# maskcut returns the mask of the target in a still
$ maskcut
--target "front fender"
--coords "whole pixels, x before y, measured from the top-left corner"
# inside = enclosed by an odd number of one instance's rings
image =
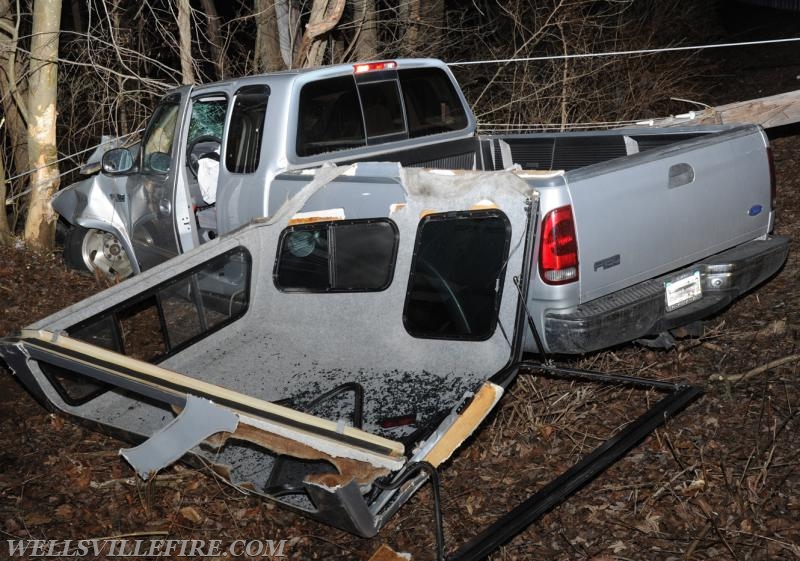
[[[63,218],[72,225],[109,232],[117,237],[129,258],[135,274],[141,272],[131,240],[129,218],[130,214],[129,203],[124,184],[125,177],[114,178],[101,174],[97,174],[67,187],[58,192],[51,201],[52,208]]]

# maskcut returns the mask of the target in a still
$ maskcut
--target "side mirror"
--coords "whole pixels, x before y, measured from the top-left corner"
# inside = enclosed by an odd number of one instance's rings
[[[102,159],[102,171],[107,174],[111,175],[122,174],[128,172],[134,168],[134,160],[130,151],[125,148],[114,148],[104,153]]]

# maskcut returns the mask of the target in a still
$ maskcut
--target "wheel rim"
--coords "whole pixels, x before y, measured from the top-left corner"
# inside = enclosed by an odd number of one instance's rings
[[[125,250],[117,238],[112,234],[101,230],[89,229],[84,237],[81,248],[82,259],[89,270],[98,270],[108,277],[114,277],[125,278],[131,275],[133,271],[130,261]]]

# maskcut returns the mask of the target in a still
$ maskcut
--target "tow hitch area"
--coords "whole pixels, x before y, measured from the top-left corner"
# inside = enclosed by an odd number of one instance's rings
[[[131,441],[120,453],[143,480],[178,460],[207,465],[236,487],[362,537],[372,537],[427,481],[432,484],[438,559],[482,559],[607,468],[701,392],[696,388],[643,379],[564,368],[545,362],[522,361],[523,343],[533,325],[527,313],[528,280],[534,273],[538,194],[512,172],[462,172],[445,174],[376,164],[387,176],[385,215],[363,216],[351,205],[331,213],[330,201],[357,200],[364,190],[352,168],[322,167],[311,182],[275,214],[208,243],[25,328],[18,336],[0,340],[0,353],[20,381],[42,404]],[[624,429],[464,545],[447,555],[439,502],[439,471],[490,415],[517,375],[558,376],[580,383],[613,384],[663,392],[666,396]],[[385,547],[375,559],[404,559]]]

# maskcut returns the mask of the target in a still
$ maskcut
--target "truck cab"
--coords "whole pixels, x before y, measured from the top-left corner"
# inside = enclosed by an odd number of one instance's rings
[[[111,150],[104,154],[100,173],[63,190],[53,199],[53,208],[73,226],[68,236],[64,255],[71,266],[93,268],[122,277],[140,272],[259,217],[270,216],[286,200],[269,190],[275,176],[285,172],[319,167],[323,162],[390,161],[413,167],[442,167],[472,169],[476,167],[475,119],[448,68],[439,61],[421,59],[346,65],[249,77],[200,86],[185,86],[168,93],[156,108],[139,144]]]

